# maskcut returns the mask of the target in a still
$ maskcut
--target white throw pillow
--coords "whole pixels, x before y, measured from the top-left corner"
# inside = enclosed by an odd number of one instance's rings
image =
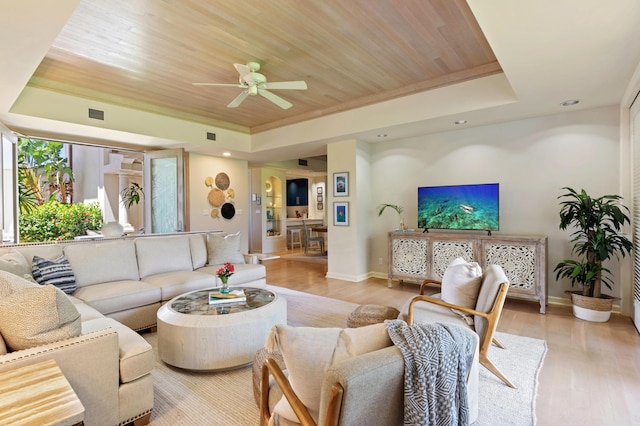
[[[21,277],[31,274],[31,267],[28,262],[26,258],[20,252],[12,250],[5,254],[0,257],[0,269]]]
[[[245,260],[240,250],[240,232],[224,235],[217,233],[209,233],[207,240],[207,260],[209,265],[221,265],[227,262],[234,264],[244,264]]]
[[[297,327],[285,325],[276,325],[272,328],[265,347],[272,351],[278,348],[282,354],[291,386],[317,423],[318,421],[322,382],[326,370],[335,363],[341,360],[387,347],[392,345],[385,323],[381,323],[357,328],[331,328]],[[281,416],[290,421],[297,422],[297,418],[286,398],[282,397],[273,410],[274,414]]]
[[[475,309],[476,304],[482,280],[482,269],[477,262],[468,262],[464,259],[460,257],[455,259],[446,269],[442,278],[441,293],[441,299],[445,302],[468,308]],[[468,316],[460,311],[455,310],[453,311],[466,317]]]

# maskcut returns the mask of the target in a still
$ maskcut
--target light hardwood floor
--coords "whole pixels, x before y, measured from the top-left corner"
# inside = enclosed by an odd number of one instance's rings
[[[548,349],[540,375],[536,408],[537,419],[540,426],[553,425],[640,425],[640,338],[630,318],[614,314],[608,323],[591,323],[573,318],[570,307],[550,305],[545,315],[538,313],[539,303],[508,299],[498,329],[503,332],[547,340]],[[384,304],[401,309],[407,300],[418,293],[418,286],[413,284],[397,285],[389,289],[385,279],[370,279],[360,282],[352,282],[326,278],[326,265],[282,259],[264,261],[267,271],[267,283],[309,293],[361,304],[368,303]]]

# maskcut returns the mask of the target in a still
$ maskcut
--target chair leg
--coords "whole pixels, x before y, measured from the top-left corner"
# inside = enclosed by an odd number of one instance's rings
[[[498,347],[502,349],[506,349],[506,347],[494,336],[492,340],[493,343]]]
[[[516,387],[486,356],[480,356],[480,364],[482,365],[499,378],[508,386],[512,388],[516,389]]]

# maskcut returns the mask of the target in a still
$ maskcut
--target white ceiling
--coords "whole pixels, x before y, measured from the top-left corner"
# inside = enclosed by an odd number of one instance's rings
[[[164,116],[27,85],[31,78],[78,4],[78,0],[37,1],[33,0],[0,0],[0,59],[0,121],[10,128],[26,134],[70,140],[105,141],[149,147],[184,147],[191,151],[215,155],[229,150],[234,157],[257,162],[269,162],[324,154],[327,142],[351,139],[388,143],[396,139],[455,129],[454,120],[468,120],[464,126],[476,126],[534,116],[619,104],[640,60],[640,2],[633,0],[468,0],[469,5],[503,72],[319,117],[251,134],[182,119]],[[84,117],[74,117],[73,112],[88,107],[105,109],[114,120],[97,125]],[[579,99],[581,103],[570,108],[559,105],[567,99]],[[205,131],[213,131],[218,135],[215,143],[204,140]],[[383,139],[376,137],[381,133],[389,135]]]

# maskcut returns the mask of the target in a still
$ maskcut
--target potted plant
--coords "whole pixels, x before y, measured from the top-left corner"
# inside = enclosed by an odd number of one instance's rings
[[[143,189],[138,183],[134,182],[131,185],[121,191],[122,202],[125,207],[130,208],[133,204],[137,204],[141,201],[144,196]]]
[[[606,195],[596,198],[589,196],[583,188],[579,193],[572,188],[564,187],[568,192],[557,198],[562,199],[560,214],[560,229],[564,230],[571,226],[575,229],[569,238],[573,245],[572,253],[578,256],[578,260],[563,260],[555,266],[556,278],[568,278],[572,285],[579,284],[583,286],[581,292],[567,292],[571,296],[574,315],[579,318],[603,323],[609,319],[613,303],[617,298],[600,293],[602,282],[612,290],[611,271],[602,264],[613,257],[619,258],[631,253],[633,244],[620,230],[626,223],[630,223],[627,207],[621,204],[622,197],[615,195]]]
[[[403,207],[399,205],[389,204],[384,203],[386,204],[380,204],[378,207],[378,216],[381,216],[383,212],[384,212],[386,208],[390,208],[394,210],[398,213],[400,220],[400,225],[399,229],[401,230],[405,230],[406,228],[402,215],[403,211]]]

